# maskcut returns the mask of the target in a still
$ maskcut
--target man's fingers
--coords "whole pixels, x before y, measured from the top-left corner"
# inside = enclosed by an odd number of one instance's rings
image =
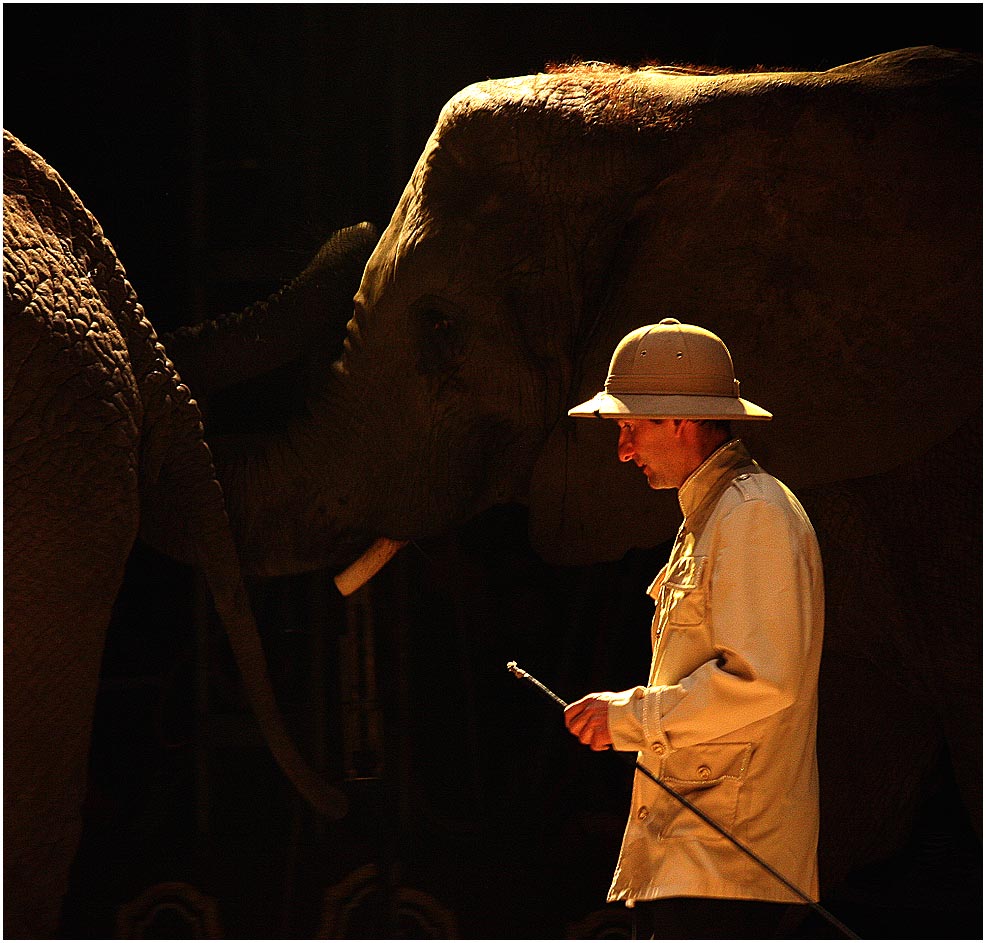
[[[569,713],[567,710],[565,720],[570,731],[578,735],[588,727],[594,724],[598,717],[598,705],[594,702],[586,702],[577,709]]]
[[[594,725],[586,729],[580,737],[580,741],[594,751],[602,751],[606,749],[609,742],[608,731],[598,725]]]
[[[590,694],[567,706],[565,710],[565,723],[570,732],[578,738],[580,742],[597,752],[605,751],[611,743],[608,725],[608,702],[597,694]]]
[[[570,704],[565,709],[566,722],[570,719],[578,716],[585,712],[591,701],[586,697]]]
[[[570,719],[566,719],[566,724],[570,732],[581,739],[583,733],[589,721],[589,717],[583,714]]]

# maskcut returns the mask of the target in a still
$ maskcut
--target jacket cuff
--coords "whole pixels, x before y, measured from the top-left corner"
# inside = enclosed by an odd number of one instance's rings
[[[607,722],[614,749],[622,751],[637,751],[644,748],[642,707],[646,689],[640,686],[618,693],[608,704]]]
[[[663,722],[665,718],[683,698],[685,693],[680,685],[654,687],[646,689],[641,704],[641,735],[644,742],[642,749],[660,756],[673,748]]]

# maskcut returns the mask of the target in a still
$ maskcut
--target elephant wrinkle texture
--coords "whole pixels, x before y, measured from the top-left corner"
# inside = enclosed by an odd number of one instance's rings
[[[69,186],[38,154],[4,131],[4,581],[5,598],[4,713],[4,930],[8,938],[54,938],[80,836],[92,726],[106,632],[137,533],[152,547],[184,563],[199,566],[239,668],[244,691],[269,748],[289,780],[322,816],[336,820],[346,813],[347,796],[312,770],[289,736],[272,691],[264,652],[242,580],[238,553],[198,407],[161,344],[102,229]],[[364,229],[344,235],[341,254],[358,274],[369,250]],[[319,270],[321,301],[332,302],[332,280]],[[351,298],[354,284],[334,288],[341,298]],[[303,278],[293,289],[303,296],[311,288]]]

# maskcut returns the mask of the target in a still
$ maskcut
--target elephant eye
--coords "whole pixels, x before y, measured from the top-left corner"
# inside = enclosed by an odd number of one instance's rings
[[[421,302],[415,308],[412,319],[415,323],[418,372],[429,375],[450,374],[461,364],[463,352],[462,330],[459,319],[444,305],[437,305],[433,299]]]

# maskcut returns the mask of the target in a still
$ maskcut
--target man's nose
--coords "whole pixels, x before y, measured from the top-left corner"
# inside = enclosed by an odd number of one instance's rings
[[[620,432],[618,446],[618,457],[621,462],[628,462],[634,459],[634,451],[632,443],[632,438],[627,430],[621,428]]]

